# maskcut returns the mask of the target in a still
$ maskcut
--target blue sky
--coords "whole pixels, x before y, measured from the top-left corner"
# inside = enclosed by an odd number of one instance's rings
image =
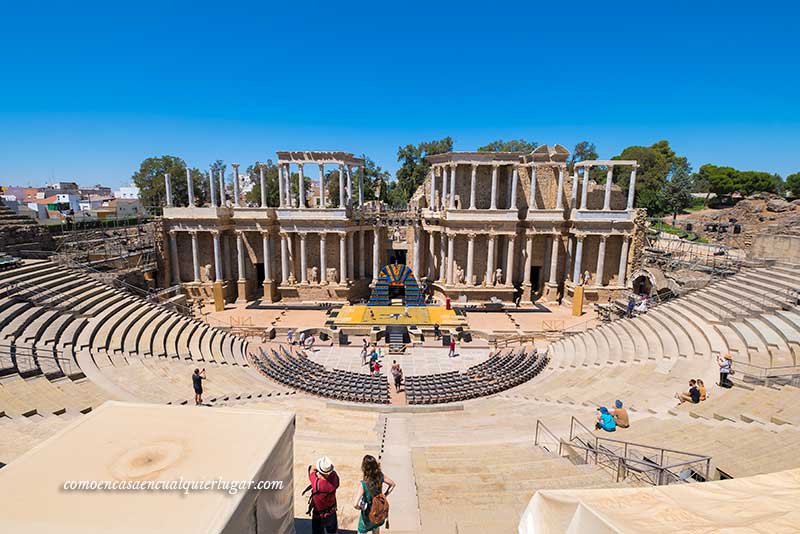
[[[397,146],[452,135],[457,150],[472,150],[490,140],[522,137],[542,143],[560,143],[570,148],[583,139],[594,141],[602,158],[616,155],[623,147],[666,139],[697,168],[707,162],[787,174],[800,171],[800,49],[797,4],[763,2],[527,2],[498,4],[384,2],[204,3],[138,2],[118,3],[14,2],[0,0],[3,27],[0,41],[0,184],[41,185],[51,177],[123,185],[145,157],[164,154],[178,155],[201,169],[217,158],[247,164],[287,149],[345,150],[370,155],[380,166],[395,171]]]

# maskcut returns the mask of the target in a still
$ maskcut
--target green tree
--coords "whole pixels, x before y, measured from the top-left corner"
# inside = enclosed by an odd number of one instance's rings
[[[279,203],[278,169],[271,159],[264,163],[265,187],[267,194],[267,206],[272,207],[277,207]],[[246,172],[248,179],[252,185],[252,189],[244,196],[246,201],[260,206],[261,200],[260,171],[260,167],[262,163],[258,161],[247,167]]]
[[[574,149],[568,161],[568,167],[569,173],[574,172],[574,164],[581,161],[598,160],[598,154],[596,150],[595,144],[587,141],[582,141],[575,145]]]
[[[611,158],[615,160],[636,160],[639,166],[636,179],[636,206],[646,208],[650,215],[655,215],[666,211],[662,192],[671,176],[679,172],[689,175],[690,167],[687,158],[677,155],[666,140],[662,140],[648,147],[640,146],[631,146],[624,149],[619,155]],[[619,169],[615,173],[615,182],[623,188],[627,188],[629,183],[629,173]]]
[[[787,191],[791,192],[792,196],[796,197],[800,197],[800,172],[796,172],[786,177],[785,183],[785,187]]]
[[[695,179],[696,182],[703,182],[708,184],[708,192],[721,196],[728,195],[737,190],[739,183],[739,172],[735,169],[731,167],[722,167],[711,164],[706,164],[701,166]]]
[[[357,178],[359,173],[363,173],[364,193],[364,201],[381,200],[395,206],[398,202],[392,202],[388,197],[388,191],[395,182],[390,180],[390,173],[384,170],[373,161],[372,159],[364,155],[365,164],[358,173],[354,176],[354,180]],[[354,183],[354,196],[357,200],[358,183]]]
[[[440,140],[420,143],[416,146],[410,144],[399,148],[397,154],[397,160],[401,165],[396,174],[396,181],[398,190],[394,193],[396,201],[401,200],[406,203],[420,185],[425,181],[430,165],[424,158],[428,155],[444,153],[452,151],[453,145],[452,138],[448,136]]]
[[[158,157],[150,157],[141,162],[139,169],[132,176],[132,181],[140,190],[140,201],[145,208],[160,207],[166,204],[165,174],[169,173],[171,178],[172,196],[174,205],[188,205],[188,192],[186,176],[186,163],[179,157],[165,155]],[[196,205],[202,205],[210,199],[207,176],[198,169],[191,170]]]
[[[522,152],[527,154],[534,150],[538,146],[538,142],[529,142],[521,138],[519,139],[506,141],[498,140],[493,141],[488,144],[478,148],[477,152]]]
[[[667,212],[673,214],[673,226],[675,225],[678,212],[679,213],[692,205],[692,180],[690,174],[685,166],[679,166],[671,176],[661,191],[661,207]]]

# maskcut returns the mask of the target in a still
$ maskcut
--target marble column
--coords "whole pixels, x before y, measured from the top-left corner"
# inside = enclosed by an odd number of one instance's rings
[[[450,190],[449,209],[456,209],[456,182],[457,168],[457,164],[453,164],[451,168],[450,181]]]
[[[557,195],[556,202],[556,209],[563,210],[563,198],[564,176],[565,167],[559,165],[558,170]]]
[[[447,268],[447,285],[454,285],[454,248],[455,244],[456,234],[448,235],[448,245]]]
[[[226,199],[225,188],[225,182],[224,171],[220,170],[218,173],[219,185],[219,201],[220,199],[219,205],[224,208]]]
[[[627,202],[627,209],[629,210],[633,209],[634,201],[637,167],[634,166],[631,171],[629,183],[629,186]]]
[[[288,242],[289,236],[285,233],[280,233],[281,243],[281,280],[282,284],[287,284],[289,277],[289,263]]]
[[[191,208],[195,206],[195,199],[193,185],[193,179],[191,174],[191,170],[188,168],[186,169],[187,181],[188,204]]]
[[[242,282],[246,281],[245,262],[244,240],[244,236],[243,231],[236,231],[237,255],[237,259],[238,281]]]
[[[466,277],[466,284],[470,286],[474,285],[473,284],[474,266],[474,245],[476,234],[474,233],[469,233],[468,236],[467,258]]]
[[[578,171],[578,167],[574,167],[572,184],[571,197],[570,208],[572,209],[577,208],[577,197],[579,176]]]
[[[339,258],[340,262],[339,271],[339,280],[340,284],[345,285],[347,282],[347,252],[346,233],[339,233]]]
[[[354,244],[353,240],[354,236],[351,232],[347,232],[345,236],[346,241],[347,255],[347,279],[354,279]]]
[[[221,248],[220,233],[217,229],[216,231],[212,231],[213,243],[214,260],[215,270],[215,282],[222,282],[222,259]]]
[[[304,284],[308,283],[307,272],[307,265],[306,242],[307,234],[303,232],[298,233],[300,241],[300,282]]]
[[[536,209],[536,200],[537,178],[537,168],[533,163],[530,167],[530,189],[529,206],[529,210]]]
[[[198,238],[197,231],[191,231],[192,254],[193,272],[193,280],[196,284],[200,282],[200,272],[199,255]]]
[[[260,164],[259,167],[260,182],[261,202],[261,207],[266,209],[267,205],[267,195],[264,168],[263,164]]]
[[[420,256],[421,252],[420,242],[421,236],[421,232],[419,226],[414,225],[413,230],[414,243],[413,248],[413,270],[415,278],[418,279],[421,277],[420,270],[421,260]]]
[[[279,197],[279,207],[284,208],[286,205],[286,194],[284,180],[285,182],[285,166],[282,164],[278,164],[278,175]]]
[[[619,264],[617,285],[624,287],[626,286],[626,276],[628,256],[629,246],[629,239],[627,235],[623,235],[622,239]]]
[[[600,287],[605,285],[603,281],[604,279],[604,268],[605,258],[606,244],[607,236],[603,235],[600,238],[597,260],[596,269],[596,278],[595,285]]]
[[[217,207],[217,199],[215,183],[215,179],[213,175],[213,171],[209,170],[208,175],[209,179],[210,193],[210,204],[212,208]]]
[[[435,181],[436,177],[435,173],[436,167],[432,165],[431,169],[430,188],[430,195],[429,206],[431,210],[435,210]]]
[[[319,189],[320,193],[319,200],[319,208],[324,210],[325,206],[325,187],[324,164],[319,164]]]
[[[343,164],[339,166],[339,207],[342,208],[345,206],[345,193],[344,186],[345,188],[344,169],[345,166]]]
[[[298,208],[306,208],[306,194],[304,176],[304,166],[301,162],[298,165],[298,183],[299,201]],[[301,273],[302,277],[306,275]]]
[[[352,178],[350,168],[348,164],[346,174],[346,184],[347,190],[345,204],[348,207],[352,205],[353,201],[353,189]]]
[[[166,207],[173,207],[173,203],[171,181],[170,174],[166,172],[164,176],[165,180],[165,199]]]
[[[493,234],[488,235],[487,254],[487,258],[486,271],[485,282],[487,286],[492,286],[492,278],[494,271],[494,252],[496,236]]]
[[[359,260],[359,266],[358,275],[359,279],[364,279],[366,275],[366,268],[365,245],[365,230],[358,230]]]
[[[490,209],[497,209],[497,197],[498,175],[498,165],[492,165],[491,186],[491,192]]]
[[[582,256],[582,252],[584,236],[579,234],[576,238],[577,245],[576,243],[573,271],[573,277],[572,282],[577,285],[580,283],[581,279]]]
[[[232,278],[232,268],[230,248],[230,234],[221,231],[221,237],[223,257],[223,280]]]
[[[445,209],[447,207],[448,183],[448,166],[442,166],[442,190],[440,202],[441,209]]]
[[[471,173],[470,196],[470,200],[469,209],[474,210],[476,209],[476,193],[477,175],[477,171],[478,167],[475,163],[471,167]]]
[[[177,285],[181,283],[180,274],[180,266],[178,257],[177,242],[177,233],[174,229],[169,231],[170,243],[170,261],[172,276],[172,285]]]
[[[436,262],[435,239],[435,235],[433,231],[427,232],[428,246],[428,260],[427,271],[429,280],[436,280]]]
[[[531,285],[531,280],[530,275],[531,271],[532,263],[533,241],[534,237],[530,235],[526,236],[525,260],[523,278],[523,285]]]
[[[567,243],[565,262],[565,266],[564,273],[565,279],[569,279],[571,276],[571,264],[573,260],[573,241],[572,237],[568,235],[566,239]]]
[[[359,172],[359,206],[363,206],[364,202],[364,172],[362,168]],[[347,167],[348,171],[349,176],[351,172],[349,164]]]
[[[605,188],[604,201],[603,210],[607,211],[610,210],[611,196],[613,176],[613,166],[609,165],[608,167]]]
[[[552,236],[551,251],[550,264],[549,283],[553,285],[557,284],[557,279],[558,259],[560,244],[560,237],[557,233]]]
[[[507,256],[506,261],[505,284],[507,286],[513,286],[514,270],[514,259],[515,237],[516,236],[512,235],[507,237]]]
[[[373,246],[372,269],[372,277],[373,283],[377,282],[379,274],[380,250],[380,232],[378,227],[374,227],[373,232]]]
[[[241,198],[240,197],[240,188],[239,167],[239,163],[233,163],[232,166],[234,169],[233,185],[234,193],[234,207],[240,207]]]
[[[586,165],[583,169],[583,177],[581,195],[581,202],[580,209],[587,209],[588,192],[590,168]]]
[[[273,278],[273,261],[271,249],[271,240],[270,233],[265,231],[266,232],[262,232],[262,249],[264,261],[264,282],[272,282]]]
[[[327,260],[326,255],[326,233],[323,232],[319,234],[320,254],[320,265],[319,282],[324,285],[326,282]]]
[[[517,200],[518,178],[518,170],[515,164],[512,168],[512,175],[511,196],[509,208],[513,210],[517,208]]]
[[[440,255],[438,278],[442,283],[446,282],[447,268],[446,270],[447,262],[446,254],[447,252],[447,236],[444,232],[440,232],[440,244],[439,248]]]

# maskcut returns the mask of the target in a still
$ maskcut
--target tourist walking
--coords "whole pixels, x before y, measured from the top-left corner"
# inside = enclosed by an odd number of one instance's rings
[[[450,341],[449,352],[449,357],[454,357],[455,355],[456,344],[455,337],[451,335]]]
[[[294,331],[291,329],[290,328],[287,332],[287,340],[288,344],[293,345],[294,343]]]
[[[308,475],[311,486],[311,495],[310,504],[312,519],[312,534],[335,534],[338,530],[336,491],[340,484],[339,478],[330,459],[324,456],[308,467]]]
[[[380,363],[376,360],[374,360],[372,364],[372,373],[378,375],[380,374]]]
[[[370,455],[365,455],[362,461],[362,479],[357,487],[354,502],[354,508],[360,510],[358,528],[358,533],[371,533],[379,534],[381,526],[388,520],[389,506],[387,498],[396,486],[395,482],[382,472],[380,464],[376,458]]]
[[[299,338],[299,345],[304,348],[305,346],[306,333],[304,331],[300,333]]]
[[[725,388],[733,388],[733,383],[729,379],[729,375],[733,373],[732,368],[732,358],[730,354],[725,354],[725,355],[717,357],[717,361],[719,368],[720,376],[720,380],[718,385]]]
[[[202,381],[207,379],[205,367],[201,371],[196,368],[193,373],[192,378],[193,387],[195,395],[195,401],[196,405],[202,405],[202,398],[203,388]]]
[[[434,330],[434,339],[437,340],[441,339],[441,336],[440,327],[438,323],[435,323],[433,328]]]
[[[396,392],[400,392],[400,387],[402,383],[403,373],[400,364],[398,364],[396,360],[394,360],[391,368],[391,372],[393,376]]]

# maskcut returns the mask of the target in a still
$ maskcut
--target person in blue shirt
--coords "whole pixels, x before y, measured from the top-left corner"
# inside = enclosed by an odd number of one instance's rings
[[[614,432],[616,429],[616,423],[612,415],[611,415],[606,407],[601,407],[597,409],[600,412],[598,416],[596,425],[596,429],[600,430],[600,429],[604,430],[608,432]]]

